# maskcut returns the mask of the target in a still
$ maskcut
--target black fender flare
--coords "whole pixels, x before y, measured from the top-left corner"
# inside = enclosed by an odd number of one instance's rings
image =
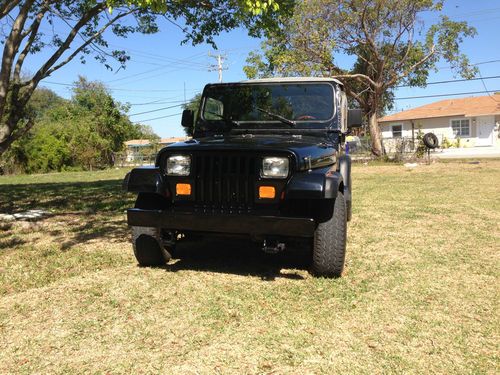
[[[332,170],[330,166],[325,168],[320,168],[309,171],[300,172],[293,175],[287,185],[285,191],[285,195],[287,199],[332,199],[336,198],[339,187],[342,182],[342,175],[337,171]]]
[[[339,172],[342,176],[343,184],[343,190],[344,198],[346,202],[347,214],[347,220],[350,221],[352,214],[352,186],[351,169],[352,161],[350,155],[341,155],[338,160]]]
[[[133,169],[125,176],[122,187],[126,192],[141,193],[156,193],[162,195],[166,195],[168,191],[167,185],[162,176],[158,167],[141,167]]]

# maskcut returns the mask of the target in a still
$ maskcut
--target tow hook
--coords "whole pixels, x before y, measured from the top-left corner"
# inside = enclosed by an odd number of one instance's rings
[[[284,243],[276,242],[270,245],[268,245],[267,240],[264,240],[263,242],[262,251],[269,254],[276,254],[285,250],[286,247]]]

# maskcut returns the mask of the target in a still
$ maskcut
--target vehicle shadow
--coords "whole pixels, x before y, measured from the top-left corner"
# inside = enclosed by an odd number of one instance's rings
[[[268,254],[263,252],[257,244],[244,240],[203,240],[205,241],[180,242],[173,253],[173,260],[166,265],[165,269],[171,272],[175,272],[183,270],[188,270],[223,273],[258,277],[265,281],[272,281],[278,278],[283,278],[299,280],[305,279],[301,271],[307,270],[310,262],[308,252],[292,248],[278,254]]]
[[[29,233],[38,232],[42,236],[49,236],[54,243],[58,243],[62,251],[69,251],[75,246],[93,241],[127,242],[130,237],[124,214],[126,209],[133,206],[134,197],[121,191],[121,180],[102,180],[87,182],[63,182],[20,184],[0,184],[0,212],[11,214],[33,209],[45,210],[48,214],[42,220],[34,222],[16,222],[3,229],[0,238],[0,247],[9,248],[26,243],[30,243],[38,240],[28,237]],[[286,251],[282,254],[267,254],[262,252],[258,246],[247,240],[240,240],[206,240],[202,242],[183,242],[179,243],[173,259],[165,268],[170,271],[192,270],[256,276],[264,280],[273,280],[277,278],[304,279],[300,271],[307,270],[309,265],[308,252]]]

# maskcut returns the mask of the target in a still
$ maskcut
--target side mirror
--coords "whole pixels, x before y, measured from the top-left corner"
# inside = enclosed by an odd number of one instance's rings
[[[363,113],[361,109],[349,109],[348,112],[347,128],[354,128],[361,127],[362,125],[362,121]]]
[[[193,127],[194,123],[194,111],[187,109],[185,109],[182,114],[181,125],[184,127],[189,128]]]

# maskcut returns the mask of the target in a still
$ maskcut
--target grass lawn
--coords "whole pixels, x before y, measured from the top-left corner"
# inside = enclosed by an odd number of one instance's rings
[[[500,372],[499,256],[500,252],[500,160],[485,160],[477,164],[458,162],[440,163],[409,170],[399,165],[356,165],[353,170],[353,221],[349,224],[348,253],[344,278],[334,280],[313,278],[307,272],[307,260],[297,254],[270,256],[262,253],[255,247],[239,243],[207,243],[180,247],[178,258],[162,269],[138,268],[131,252],[124,212],[134,199],[119,190],[125,170],[10,177],[0,177],[0,213],[17,212],[32,208],[48,209],[52,215],[38,222],[0,223],[0,373],[119,373],[226,374],[449,373],[496,374]]]

